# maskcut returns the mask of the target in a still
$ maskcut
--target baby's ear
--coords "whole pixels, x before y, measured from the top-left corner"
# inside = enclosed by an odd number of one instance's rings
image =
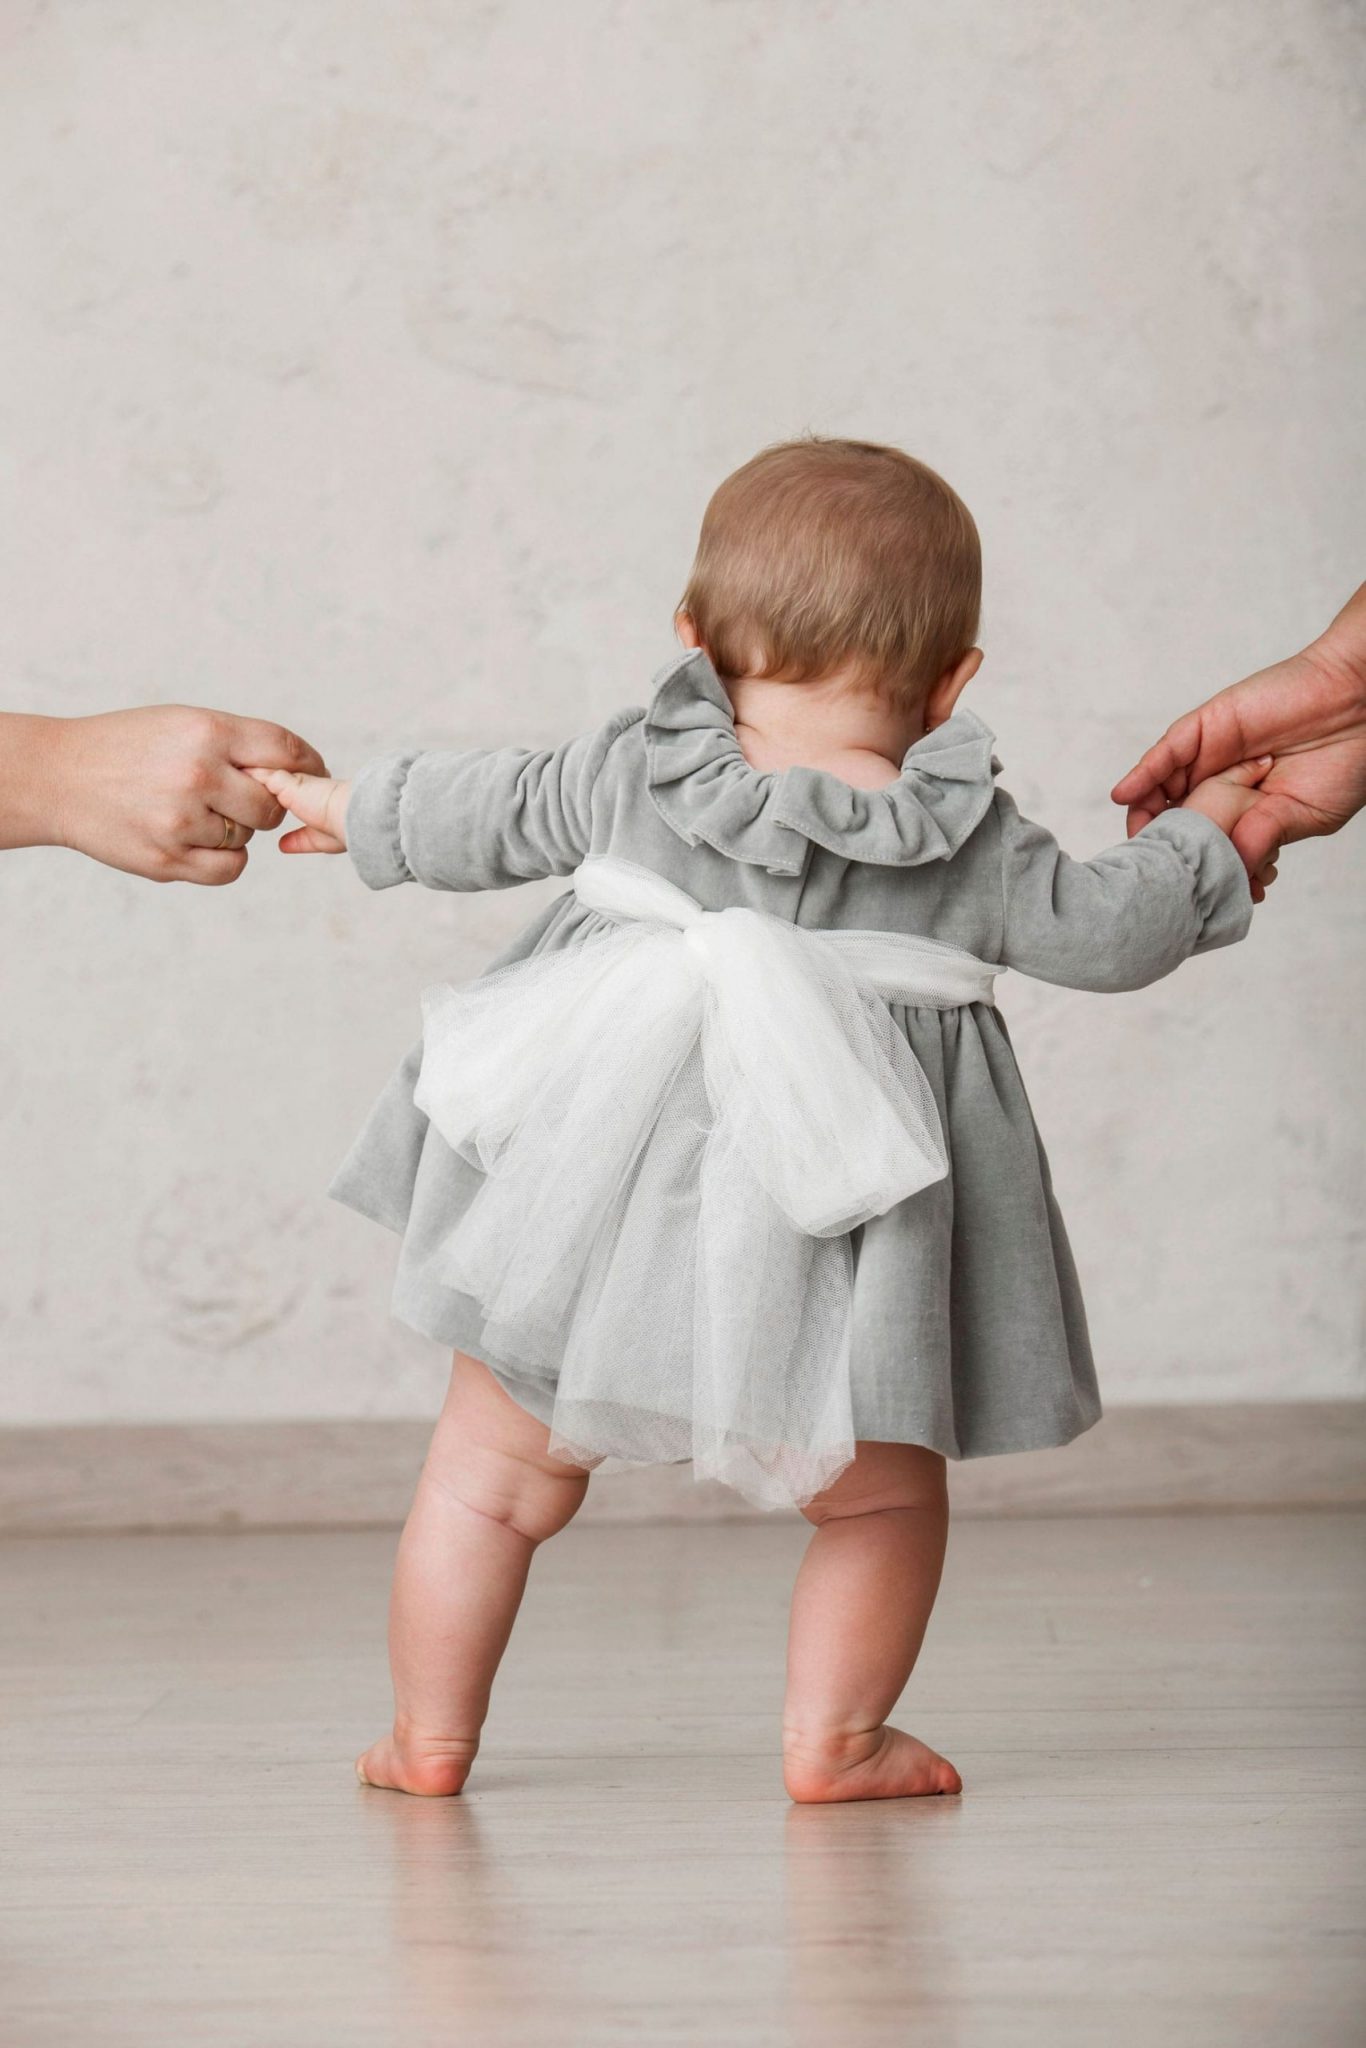
[[[690,651],[695,651],[701,643],[694,621],[687,611],[679,608],[674,617],[675,630],[680,643]]]
[[[952,668],[946,670],[931,687],[926,700],[925,721],[927,730],[945,722],[951,714],[963,690],[979,670],[983,659],[983,649],[972,646]]]

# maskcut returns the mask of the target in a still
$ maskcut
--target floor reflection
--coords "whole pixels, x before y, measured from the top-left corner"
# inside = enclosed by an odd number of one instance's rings
[[[871,2021],[875,2039],[891,2038],[886,2029],[899,2017],[908,2020],[953,1998],[956,1975],[952,1945],[947,1938],[953,1910],[944,1890],[945,1863],[963,1809],[957,1799],[789,1807],[783,1828],[788,1970],[788,2025],[795,2048],[853,2047]],[[869,1990],[877,1985],[879,2012],[870,2012]]]
[[[544,1861],[523,1848],[500,1852],[497,1819],[481,1815],[477,1801],[417,1799],[360,1789],[357,1794],[362,1826],[376,1856],[387,1863],[396,2008],[405,2014],[405,2039],[447,2038],[453,2022],[479,2023],[470,2039],[487,2040],[500,2019],[530,2019],[533,2008],[552,2007],[569,1996],[570,1987],[560,1980],[552,1945],[536,1939],[543,1920]]]
[[[427,1801],[359,1791],[361,1848],[387,1902],[392,1993],[406,2042],[572,2039],[572,2017],[590,2010],[630,2033],[654,2010],[684,2002],[697,2008],[698,2038],[723,2042],[728,2019],[796,2048],[855,2048],[895,2025],[945,2009],[958,1993],[953,1878],[961,1805],[951,1800],[802,1808],[768,1792],[755,1799],[751,1774],[708,1759],[697,1763],[696,1778],[715,1792],[733,1775],[736,1798],[705,1800],[676,1772],[668,1792],[644,1799],[631,1769],[593,1770],[572,1786],[559,1763],[519,1765],[517,1781],[491,1787],[487,1798]]]

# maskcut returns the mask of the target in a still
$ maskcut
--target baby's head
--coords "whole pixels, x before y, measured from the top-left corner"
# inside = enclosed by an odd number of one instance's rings
[[[973,518],[955,492],[931,469],[895,448],[847,440],[810,438],[769,447],[723,481],[707,505],[694,564],[678,612],[685,638],[702,645],[724,682],[751,676],[796,683],[842,675],[934,724],[944,717],[981,658],[973,647],[980,617],[981,547]]]

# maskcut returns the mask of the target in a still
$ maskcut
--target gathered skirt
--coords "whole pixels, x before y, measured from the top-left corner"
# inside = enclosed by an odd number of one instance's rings
[[[955,1459],[1063,1444],[1098,1420],[1100,1405],[1080,1288],[1044,1153],[1003,1018],[988,1004],[952,1009],[892,1006],[892,1017],[912,1046],[936,1098],[949,1157],[948,1176],[853,1232],[854,1286],[850,1370],[855,1434],[859,1439],[921,1444]],[[401,1236],[392,1309],[399,1320],[442,1344],[482,1360],[524,1409],[549,1423],[555,1395],[553,1362],[502,1356],[487,1342],[479,1305],[441,1280],[442,1248],[481,1185],[481,1170],[451,1149],[413,1101],[423,1051],[418,1045],[393,1075],[332,1183],[332,1196]],[[542,951],[589,942],[602,921],[566,896],[524,933],[496,967]],[[696,1228],[697,1186],[676,1180],[647,1189],[650,1229],[678,1243],[684,1265]],[[624,1406],[649,1401],[652,1361],[643,1355],[632,1363],[633,1384],[620,1389]]]

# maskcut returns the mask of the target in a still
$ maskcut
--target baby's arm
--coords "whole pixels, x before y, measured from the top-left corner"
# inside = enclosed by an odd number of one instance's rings
[[[302,823],[280,842],[286,852],[349,852],[366,884],[377,889],[412,880],[441,889],[482,890],[573,871],[588,854],[592,837],[592,791],[613,744],[640,714],[620,713],[597,731],[549,749],[511,748],[457,752],[407,752],[374,760],[352,783],[286,775],[262,779]]]
[[[1169,973],[1190,955],[1233,943],[1245,936],[1253,909],[1247,875],[1227,834],[1249,804],[1267,764],[1248,764],[1201,784],[1182,807],[1166,811],[1132,839],[1085,862],[1070,858],[1047,831],[1022,817],[1005,791],[998,791],[995,807],[1003,841],[1003,963],[1035,978],[1074,988],[1110,992],[1142,987]]]

